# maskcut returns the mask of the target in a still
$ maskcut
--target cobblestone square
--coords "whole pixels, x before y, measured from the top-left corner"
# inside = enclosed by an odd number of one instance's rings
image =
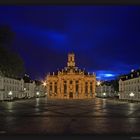
[[[46,98],[35,98],[37,99],[21,100],[10,102],[1,102],[0,105],[1,110],[0,113],[0,133],[3,134],[63,134],[119,134],[140,134],[140,103],[133,103],[123,102],[115,100],[95,98],[96,99],[74,100],[49,100]]]

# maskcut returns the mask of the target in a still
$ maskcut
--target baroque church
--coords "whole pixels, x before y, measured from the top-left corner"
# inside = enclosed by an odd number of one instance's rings
[[[88,73],[84,70],[78,69],[79,68],[75,66],[75,57],[74,53],[70,53],[69,52],[68,57],[67,67],[61,70],[51,74],[49,73],[46,78],[47,94],[48,98],[65,99],[79,99],[94,98],[95,96],[95,95],[96,77],[94,73],[92,74]]]

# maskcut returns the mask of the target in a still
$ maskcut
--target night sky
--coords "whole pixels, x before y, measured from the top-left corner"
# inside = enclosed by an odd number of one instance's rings
[[[0,6],[0,24],[10,26],[15,35],[12,46],[13,46],[15,50],[19,52],[25,63],[26,71],[31,77],[39,80],[43,79],[48,72],[52,72],[57,70],[58,68],[61,69],[66,66],[68,52],[74,52],[76,59],[76,65],[80,68],[85,68],[87,71],[96,73],[98,79],[104,79],[106,80],[111,79],[120,74],[128,73],[132,69],[136,69],[140,68],[140,6]]]

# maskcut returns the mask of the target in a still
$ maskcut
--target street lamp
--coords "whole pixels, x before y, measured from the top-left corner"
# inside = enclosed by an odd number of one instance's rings
[[[100,81],[97,81],[97,82],[98,87],[101,83]]]
[[[36,95],[39,95],[39,92],[36,92]]]
[[[132,92],[128,95],[131,97],[133,97],[130,99],[134,99],[133,98],[135,94]]]
[[[128,95],[131,97],[132,100],[135,94],[132,92]]]
[[[10,96],[13,94],[11,90],[8,94]]]
[[[43,82],[43,86],[46,86],[46,82]]]
[[[12,95],[13,95],[12,91],[9,91],[8,96],[9,94],[10,100],[12,99]]]
[[[24,90],[25,96],[23,97],[27,98],[28,97],[27,92],[26,90],[28,89],[24,88]]]
[[[134,97],[134,93],[132,91],[129,95],[130,97]]]
[[[106,93],[103,93],[103,96],[106,96]]]

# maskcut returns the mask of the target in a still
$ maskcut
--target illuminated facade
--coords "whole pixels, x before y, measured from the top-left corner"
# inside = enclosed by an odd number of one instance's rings
[[[9,100],[19,99],[26,98],[38,97],[45,96],[46,94],[46,90],[43,84],[40,82],[30,80],[29,76],[25,74],[25,76],[21,79],[22,78],[13,79],[15,78],[6,77],[2,75],[0,75],[0,101]]]
[[[132,70],[131,73],[130,73],[126,75],[121,76],[120,80],[119,81],[119,99],[134,100],[140,101],[140,70]]]
[[[96,90],[96,96],[99,97],[111,97],[115,96],[115,93],[114,88],[111,83],[112,82],[106,81],[103,82],[99,85],[97,85]]]
[[[7,77],[1,76],[0,77],[0,100],[11,100],[15,98],[19,98],[19,99],[24,97],[24,89],[23,91],[24,87],[24,83],[23,79],[15,79]]]
[[[47,94],[48,98],[53,98],[70,99],[79,99],[90,98],[94,98],[95,96],[95,90],[96,78],[95,74],[90,74],[84,71],[85,70],[77,69],[79,68],[75,66],[75,57],[74,53],[70,53],[69,55],[68,53],[68,58],[67,67],[66,67],[60,71],[54,72],[52,74],[48,74],[46,79],[47,87]]]

